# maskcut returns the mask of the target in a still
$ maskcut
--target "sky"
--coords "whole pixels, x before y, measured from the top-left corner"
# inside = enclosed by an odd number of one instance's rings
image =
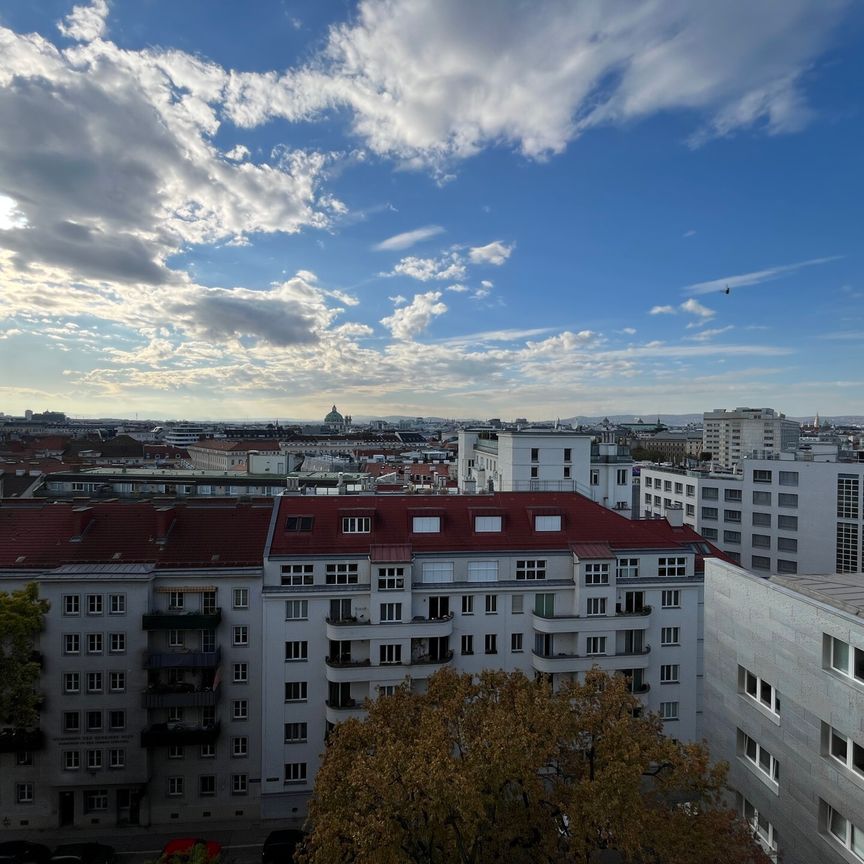
[[[249,0],[117,1],[3,0],[0,20],[0,412],[63,410],[73,416],[177,418],[323,418],[333,403],[348,414],[549,419],[577,415],[682,413],[745,405],[774,407],[791,415],[863,414],[864,273],[862,263],[864,8],[853,0],[730,0],[715,4],[680,0]]]

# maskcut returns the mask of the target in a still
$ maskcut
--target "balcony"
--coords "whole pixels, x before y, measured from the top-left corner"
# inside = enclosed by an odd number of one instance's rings
[[[546,634],[591,633],[613,631],[622,627],[624,623],[619,619],[626,619],[626,629],[647,629],[650,625],[649,615],[652,607],[646,606],[641,612],[621,612],[618,605],[614,616],[606,615],[589,616],[567,615],[555,615],[549,616],[534,612],[532,625],[536,632]]]
[[[217,722],[203,726],[194,726],[177,723],[157,723],[141,732],[141,746],[146,747],[215,744],[218,738],[221,725]]]
[[[366,717],[366,710],[363,706],[363,702],[352,699],[348,699],[337,703],[326,701],[326,718],[329,723],[340,723],[351,717],[361,719]]]
[[[154,652],[144,651],[144,669],[189,669],[216,668],[221,661],[221,646],[212,651],[200,651]]]
[[[441,618],[432,618],[416,617],[410,621],[402,622],[386,622],[374,624],[368,621],[326,619],[327,638],[336,641],[405,638],[432,638],[450,636],[453,631],[453,613]]]
[[[536,671],[544,673],[561,673],[584,672],[596,666],[608,672],[634,668],[634,657],[647,655],[649,649],[637,654],[619,653],[615,655],[541,654],[532,651],[532,665]],[[647,668],[648,660],[643,664],[636,668]]]
[[[41,750],[45,742],[44,732],[40,729],[23,729],[19,728],[13,729],[0,729],[0,753],[8,753],[22,751]]]
[[[142,695],[142,708],[151,709],[182,707],[208,707],[216,705],[220,695],[221,685],[217,684],[215,688],[195,688],[191,685],[165,685],[148,688]]]
[[[413,667],[420,666],[439,666],[449,662],[452,658],[454,653],[451,649],[442,654],[435,656],[424,654],[412,659],[409,665]]]
[[[143,614],[142,626],[145,631],[160,630],[214,630],[220,624],[222,615],[220,607],[208,612],[200,611],[190,612],[178,611],[156,611]]]

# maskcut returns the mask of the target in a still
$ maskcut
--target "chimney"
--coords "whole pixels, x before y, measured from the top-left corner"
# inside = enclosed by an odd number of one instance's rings
[[[156,520],[155,542],[158,544],[165,544],[176,520],[175,515],[175,509],[172,505],[167,507],[160,507],[155,510]]]
[[[76,507],[71,510],[72,520],[72,535],[69,542],[81,542],[85,534],[94,520],[95,514],[92,507]]]

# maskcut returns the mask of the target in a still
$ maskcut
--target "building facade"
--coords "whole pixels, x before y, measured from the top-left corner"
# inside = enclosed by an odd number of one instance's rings
[[[740,813],[753,823],[754,832],[768,851],[778,852],[783,864],[851,864],[864,860],[864,730],[864,579],[861,575],[760,577],[715,559],[706,564],[705,605],[705,734],[713,758],[730,762],[729,780]]]
[[[718,467],[732,468],[749,454],[772,455],[797,446],[800,436],[800,425],[769,408],[756,409],[741,407],[732,410],[718,409],[703,414],[703,451],[711,454],[713,463]]]

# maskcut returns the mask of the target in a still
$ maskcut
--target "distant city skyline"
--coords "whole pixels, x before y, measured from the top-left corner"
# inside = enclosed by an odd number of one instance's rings
[[[10,0],[0,9],[0,125],[0,410],[10,415],[56,407],[94,417],[124,414],[180,419],[322,417],[333,402],[355,416],[558,417],[701,412],[717,407],[769,406],[795,417],[864,414],[860,377],[864,325],[860,214],[864,11],[850,0],[739,0],[709,5],[553,0],[503,7],[500,1],[304,0],[288,4],[120,3]]]

